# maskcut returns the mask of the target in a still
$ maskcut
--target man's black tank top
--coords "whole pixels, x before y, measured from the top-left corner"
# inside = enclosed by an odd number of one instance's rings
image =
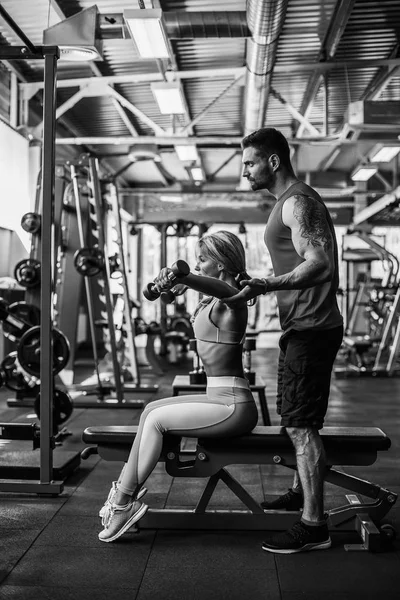
[[[282,210],[284,202],[289,198],[297,194],[303,195],[319,201],[324,207],[334,243],[334,258],[335,272],[331,281],[305,289],[297,290],[284,290],[276,291],[281,326],[283,331],[291,329],[299,330],[318,329],[329,329],[343,325],[343,320],[338,307],[336,295],[339,283],[338,254],[337,243],[333,223],[328,210],[320,197],[315,190],[303,182],[296,182],[279,198],[270,215],[265,229],[264,240],[270,254],[275,275],[278,276],[292,271],[305,260],[297,254],[292,242],[290,229],[282,222]]]

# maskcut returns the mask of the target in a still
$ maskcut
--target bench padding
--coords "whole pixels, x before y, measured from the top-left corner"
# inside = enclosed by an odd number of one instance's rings
[[[391,444],[390,440],[381,429],[374,427],[325,427],[320,432],[326,451],[350,449],[358,452],[388,450]],[[226,450],[264,450],[269,449],[280,450],[284,449],[292,450],[292,444],[284,428],[275,426],[265,427],[260,426],[255,428],[249,435],[232,438],[199,438],[199,445],[205,449],[222,448]],[[128,445],[133,443],[137,430],[137,426],[98,426],[85,429],[82,437],[83,441],[89,444],[122,445]]]

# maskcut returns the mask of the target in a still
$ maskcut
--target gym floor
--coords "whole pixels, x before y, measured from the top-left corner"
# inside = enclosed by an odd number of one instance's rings
[[[399,536],[391,548],[380,553],[345,552],[344,543],[360,541],[355,534],[332,533],[333,546],[330,550],[287,556],[269,554],[260,550],[264,532],[186,531],[142,531],[139,535],[128,533],[114,544],[98,542],[97,535],[101,528],[98,512],[104,501],[112,480],[117,477],[121,465],[91,456],[66,480],[63,494],[56,498],[0,493],[0,598],[20,600],[140,600],[297,600],[304,598],[311,600],[398,599],[400,587],[400,500],[383,521],[395,525]],[[400,493],[400,379],[333,379],[330,407],[327,418],[328,426],[380,426],[392,439],[392,449],[381,455],[372,467],[357,467],[346,471]],[[192,507],[204,485],[202,480],[171,479],[159,464],[146,485],[149,490],[145,501],[152,507]],[[78,398],[68,428],[73,434],[64,440],[63,451],[76,451],[82,449],[81,433],[86,426],[106,424],[137,424],[140,413],[138,409],[81,409]],[[290,486],[291,475],[279,467],[235,467],[229,468],[259,502],[265,497],[276,496]],[[258,373],[264,377],[272,425],[279,424],[274,408],[276,361],[276,349],[262,348],[255,353],[254,364]],[[10,394],[2,390],[0,397],[0,422],[32,420],[32,409],[7,407],[6,399]],[[190,370],[190,364],[169,369],[167,374],[157,380],[159,391],[152,399],[169,396],[174,375]],[[241,508],[240,504],[221,483],[213,499],[212,507]],[[326,508],[345,504],[344,491],[327,484],[325,491]]]

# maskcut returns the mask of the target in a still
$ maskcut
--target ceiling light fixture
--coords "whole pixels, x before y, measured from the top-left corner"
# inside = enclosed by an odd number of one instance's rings
[[[379,145],[374,149],[369,158],[371,162],[380,163],[385,163],[389,162],[399,154],[400,150],[400,146],[391,146]]]
[[[377,173],[378,169],[376,166],[372,166],[360,165],[354,170],[350,176],[350,178],[354,181],[364,182],[369,180],[371,177]]]
[[[43,45],[49,45],[58,46],[60,50],[60,60],[75,62],[89,61],[102,59],[102,42],[99,38],[99,16],[97,6],[91,6],[43,31]]]
[[[200,167],[191,167],[189,170],[194,181],[197,182],[201,182],[204,180],[204,176],[203,169]]]
[[[159,198],[160,201],[174,203],[182,203],[183,199],[182,200],[182,196],[168,195],[160,195]]]
[[[67,46],[59,45],[60,55],[60,60],[72,62],[80,62],[97,60],[99,58],[99,54],[97,50],[89,48],[76,46]]]
[[[196,145],[175,145],[175,151],[178,157],[182,162],[191,161],[197,162],[199,157]]]
[[[179,82],[155,82],[150,84],[154,96],[158,104],[161,114],[183,114],[186,112],[182,90],[181,86]]]
[[[136,47],[139,55],[143,58],[169,58],[171,54],[170,51],[161,9],[137,9],[135,10],[125,10],[123,14],[124,18]]]
[[[161,162],[161,158],[159,154],[158,147],[156,144],[150,144],[144,144],[132,146],[129,149],[128,158],[134,162],[148,160],[152,160],[156,162]]]

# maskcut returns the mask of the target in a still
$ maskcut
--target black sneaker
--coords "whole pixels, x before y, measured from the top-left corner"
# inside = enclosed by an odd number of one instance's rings
[[[303,507],[303,495],[299,493],[294,492],[290,487],[289,491],[275,500],[271,502],[265,501],[260,503],[264,511],[273,510],[300,511]]]
[[[331,545],[331,541],[327,525],[317,526],[307,526],[300,521],[291,526],[293,527],[285,532],[273,533],[267,540],[262,543],[262,549],[269,552],[284,554],[289,554],[302,552],[306,551],[328,549]]]

